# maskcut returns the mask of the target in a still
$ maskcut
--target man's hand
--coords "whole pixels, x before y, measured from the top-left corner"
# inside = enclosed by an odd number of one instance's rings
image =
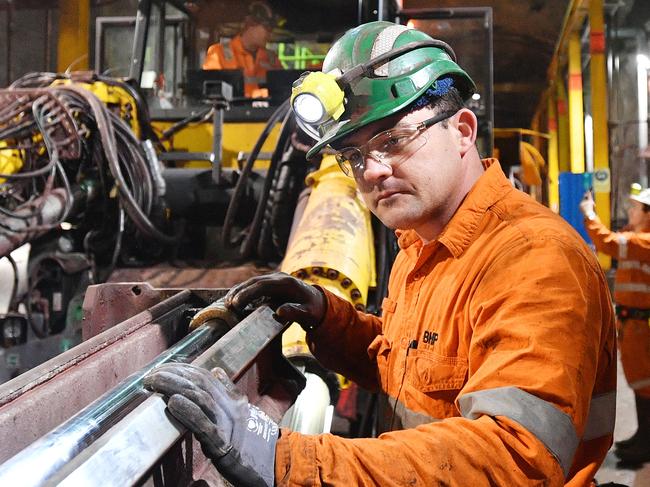
[[[249,403],[246,397],[239,392],[221,368],[215,368],[212,373],[202,368],[187,364],[169,363],[156,368],[144,378],[144,387],[169,397],[167,407],[171,414],[197,437],[205,454],[228,481],[238,486],[274,486],[275,447],[279,434],[278,426],[262,411]]]
[[[321,290],[285,273],[279,272],[262,276],[253,277],[233,287],[223,299],[226,306],[240,312],[248,305],[262,298],[269,300],[271,306],[276,308],[276,313],[281,321],[298,323],[307,330],[312,329],[321,324],[327,308],[327,299]]]
[[[579,206],[581,211],[585,218],[590,220],[596,217],[595,210],[595,203],[592,195],[590,191],[586,191],[584,195],[582,200]]]

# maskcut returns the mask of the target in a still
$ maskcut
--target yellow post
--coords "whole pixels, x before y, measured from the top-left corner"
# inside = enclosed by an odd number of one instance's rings
[[[89,0],[59,0],[59,17],[60,21],[59,30],[59,37],[57,53],[57,72],[63,72],[70,68],[73,70],[88,70],[89,29],[90,19],[90,4]]]
[[[609,162],[608,132],[607,121],[607,89],[605,59],[605,40],[604,27],[603,0],[590,0],[589,11],[590,33],[590,56],[591,94],[594,142],[594,179],[593,183],[597,213],[601,221],[609,227],[611,223],[610,194],[611,190]],[[599,252],[599,260],[604,269],[608,269],[611,264],[611,258]]]
[[[558,160],[559,172],[567,172],[571,170],[570,159],[571,161],[570,150],[570,136],[568,112],[568,106],[566,88],[561,77],[558,77],[556,82],[557,108],[558,132]]]
[[[547,131],[549,135],[547,160],[548,164],[548,176],[549,206],[555,213],[559,213],[559,171],[558,148],[558,134],[557,107],[553,89],[550,89],[547,104]]]
[[[579,30],[571,33],[569,41],[569,80],[568,78],[569,91],[568,95],[569,103],[570,141],[570,158],[571,172],[576,173],[584,173],[585,169],[584,142],[584,126],[583,97],[581,63],[581,42]]]

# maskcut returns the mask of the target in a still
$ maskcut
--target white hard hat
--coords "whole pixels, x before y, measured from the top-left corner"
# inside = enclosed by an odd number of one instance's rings
[[[632,194],[630,195],[630,199],[637,201],[645,205],[646,205],[650,206],[650,188],[641,191],[637,194]]]

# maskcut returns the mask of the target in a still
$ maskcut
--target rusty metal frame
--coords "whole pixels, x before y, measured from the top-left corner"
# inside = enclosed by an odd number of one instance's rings
[[[166,349],[185,333],[189,316],[196,310],[223,295],[226,289],[183,290],[154,289],[144,283],[92,285],[84,303],[84,328],[89,340],[0,387],[0,437],[5,439],[0,446],[0,462],[5,460],[71,416]],[[266,349],[247,362],[240,372],[232,374],[241,390],[247,394],[251,402],[257,404],[278,420],[293,402],[300,388],[300,379],[305,380],[282,355],[280,341],[275,339]],[[202,478],[212,485],[222,485],[216,472],[202,454],[199,446],[185,434],[149,472],[155,479],[174,478],[173,485],[184,485],[182,479]],[[222,351],[225,362],[231,361],[232,355]],[[221,345],[232,349],[233,344],[225,342]],[[118,322],[130,314],[129,318]]]

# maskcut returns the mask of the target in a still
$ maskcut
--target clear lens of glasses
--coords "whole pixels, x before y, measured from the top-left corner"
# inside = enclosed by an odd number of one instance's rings
[[[376,135],[366,144],[360,147],[349,147],[341,149],[336,155],[336,159],[343,172],[348,176],[361,175],[365,168],[365,157],[370,156],[380,163],[395,168],[402,162],[425,144],[427,139],[424,135],[419,135],[422,130],[421,126],[406,126],[394,128]]]

